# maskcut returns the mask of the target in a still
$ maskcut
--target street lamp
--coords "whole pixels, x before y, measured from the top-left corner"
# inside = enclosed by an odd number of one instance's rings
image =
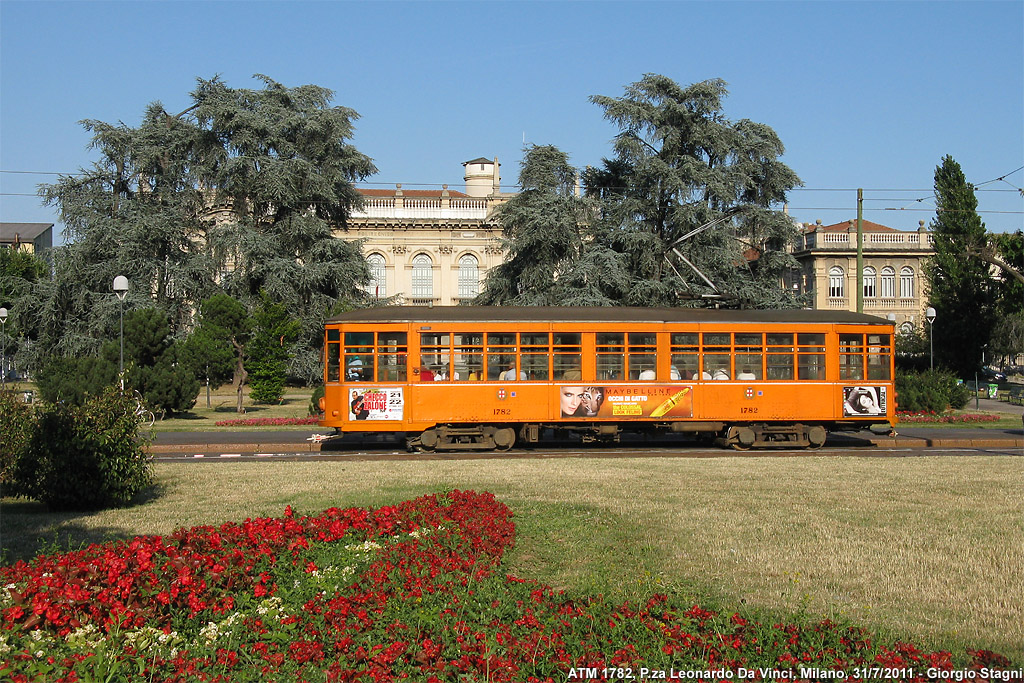
[[[124,389],[124,379],[123,372],[124,368],[123,357],[124,346],[123,341],[123,302],[130,286],[128,280],[125,276],[116,276],[113,282],[112,289],[119,299],[120,305],[120,350],[119,373],[120,386],[122,393]]]
[[[926,319],[929,324],[930,335],[930,356],[931,370],[934,371],[934,355],[933,332],[933,324],[936,318],[936,310],[932,307],[927,307],[925,315]]]
[[[6,336],[5,332],[6,322],[8,315],[8,309],[0,307],[0,390],[5,389],[6,377],[6,361],[5,356]]]

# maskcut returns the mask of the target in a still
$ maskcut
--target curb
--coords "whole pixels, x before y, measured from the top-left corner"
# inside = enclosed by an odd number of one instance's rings
[[[153,454],[166,453],[178,453],[227,452],[254,453],[309,452],[320,452],[321,448],[320,443],[313,442],[307,443],[285,443],[265,442],[257,443],[247,442],[249,443],[185,444],[151,444],[145,449],[147,453]]]

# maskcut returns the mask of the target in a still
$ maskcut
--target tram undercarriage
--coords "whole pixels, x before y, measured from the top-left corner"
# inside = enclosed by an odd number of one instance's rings
[[[550,430],[559,435],[573,435],[585,443],[618,443],[624,433],[661,436],[675,434],[686,434],[719,447],[737,450],[766,449],[817,449],[825,444],[830,428],[860,428],[865,425],[832,425],[793,423],[730,423],[711,421],[680,421],[678,422],[631,424],[610,423],[552,424],[538,423],[493,425],[487,424],[449,424],[437,425],[406,439],[407,449],[412,452],[507,451],[515,445],[526,446],[540,443],[545,432]],[[872,424],[871,431],[878,433],[890,433],[892,429],[889,424]]]

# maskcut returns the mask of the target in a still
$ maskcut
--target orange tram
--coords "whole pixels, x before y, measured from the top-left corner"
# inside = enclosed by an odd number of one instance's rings
[[[321,425],[341,433],[383,432],[404,434],[410,450],[507,450],[515,444],[536,444],[548,428],[578,434],[584,441],[617,440],[622,431],[693,434],[736,449],[821,447],[830,430],[866,429],[890,434],[896,421],[893,361],[894,324],[862,313],[797,310],[753,311],[694,309],[457,306],[453,307],[390,307],[356,310],[328,320],[325,326],[325,392]]]

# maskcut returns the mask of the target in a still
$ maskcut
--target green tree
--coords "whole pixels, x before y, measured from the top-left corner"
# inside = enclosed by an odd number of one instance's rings
[[[299,337],[301,327],[298,321],[292,318],[282,304],[272,302],[267,294],[263,294],[261,307],[253,315],[253,331],[247,347],[247,357],[246,366],[253,400],[260,403],[273,403],[281,400],[287,373],[291,347]]]
[[[179,350],[181,360],[191,368],[194,375],[205,384],[207,408],[211,408],[211,385],[218,386],[233,378],[236,354],[230,339],[220,336],[219,328],[204,324],[200,318],[200,323],[182,344]]]
[[[245,362],[247,345],[252,331],[253,323],[243,303],[225,294],[218,294],[202,302],[196,331],[192,335],[193,340],[188,353],[194,368],[204,349],[211,351],[209,371],[214,378],[220,379],[231,373],[236,390],[237,400],[236,408],[238,413],[243,413],[243,388],[246,378]]]
[[[45,281],[49,278],[50,266],[46,260],[32,253],[10,249],[0,249],[0,307],[8,308],[9,318],[6,325],[3,343],[8,367],[12,364],[22,370],[35,367],[33,363],[31,339],[26,324],[31,324],[35,302],[32,296],[33,289],[37,282]]]
[[[978,213],[974,188],[966,179],[958,163],[948,154],[936,169],[934,181],[936,204],[936,214],[930,226],[934,240],[934,255],[926,264],[925,271],[930,283],[929,304],[935,308],[937,316],[933,331],[936,363],[963,377],[970,375],[980,366],[983,348],[989,343],[995,319],[995,296],[988,263],[981,259],[969,258],[967,254],[980,252],[988,242],[985,227]]]
[[[150,308],[133,311],[125,316],[124,338],[127,385],[141,394],[146,404],[155,411],[163,414],[185,412],[194,406],[199,388],[195,373],[190,365],[179,361],[179,344],[172,339],[169,321],[164,312]],[[109,359],[114,356],[113,343],[106,346],[106,354]]]
[[[488,305],[612,305],[625,291],[628,278],[622,270],[619,257],[599,242],[590,238],[587,223],[594,215],[587,209],[594,203],[576,196],[577,171],[569,163],[568,156],[555,146],[530,146],[525,150],[519,177],[521,192],[499,208],[496,215],[504,233],[507,256],[503,262],[488,272],[485,287],[476,303]],[[599,255],[605,256],[604,268],[592,268]]]
[[[37,376],[37,383],[42,400],[53,403],[64,403],[77,406],[83,405],[89,397],[99,395],[104,389],[117,385],[118,367],[117,361],[95,356],[69,357],[54,356],[44,361]]]
[[[304,339],[295,371],[312,378],[319,377],[320,324],[339,299],[356,299],[369,274],[357,244],[334,237],[360,199],[352,183],[376,172],[371,160],[349,143],[357,113],[350,109],[331,105],[332,91],[312,85],[288,88],[261,75],[262,89],[230,89],[218,78],[199,80],[187,109],[171,114],[158,101],[148,106],[139,127],[84,121],[100,159],[91,168],[40,188],[46,202],[59,208],[69,245],[57,251],[54,283],[37,291],[34,330],[46,352],[67,355],[93,354],[116,327],[118,308],[109,291],[114,276],[125,275],[134,284],[127,304],[154,306],[167,314],[173,334],[181,334],[190,326],[195,304],[223,287],[253,306],[264,288],[304,322]]]
[[[1000,358],[1005,362],[1006,358],[1011,358],[1024,353],[1024,311],[1001,316],[993,330],[990,344],[991,358]]]
[[[683,87],[663,76],[651,74],[627,87],[624,97],[592,96],[590,100],[604,109],[606,118],[618,125],[613,158],[604,160],[602,168],[588,169],[584,177],[588,195],[602,199],[601,224],[594,234],[623,256],[632,279],[621,303],[632,305],[679,305],[684,298],[696,303],[709,296],[722,296],[733,304],[749,307],[793,307],[798,301],[777,284],[783,272],[797,265],[785,249],[797,236],[796,224],[777,207],[786,202],[786,193],[801,183],[796,174],[778,159],[785,150],[776,133],[766,125],[747,120],[732,122],[726,118],[721,104],[727,93],[724,81],[714,79]]]

